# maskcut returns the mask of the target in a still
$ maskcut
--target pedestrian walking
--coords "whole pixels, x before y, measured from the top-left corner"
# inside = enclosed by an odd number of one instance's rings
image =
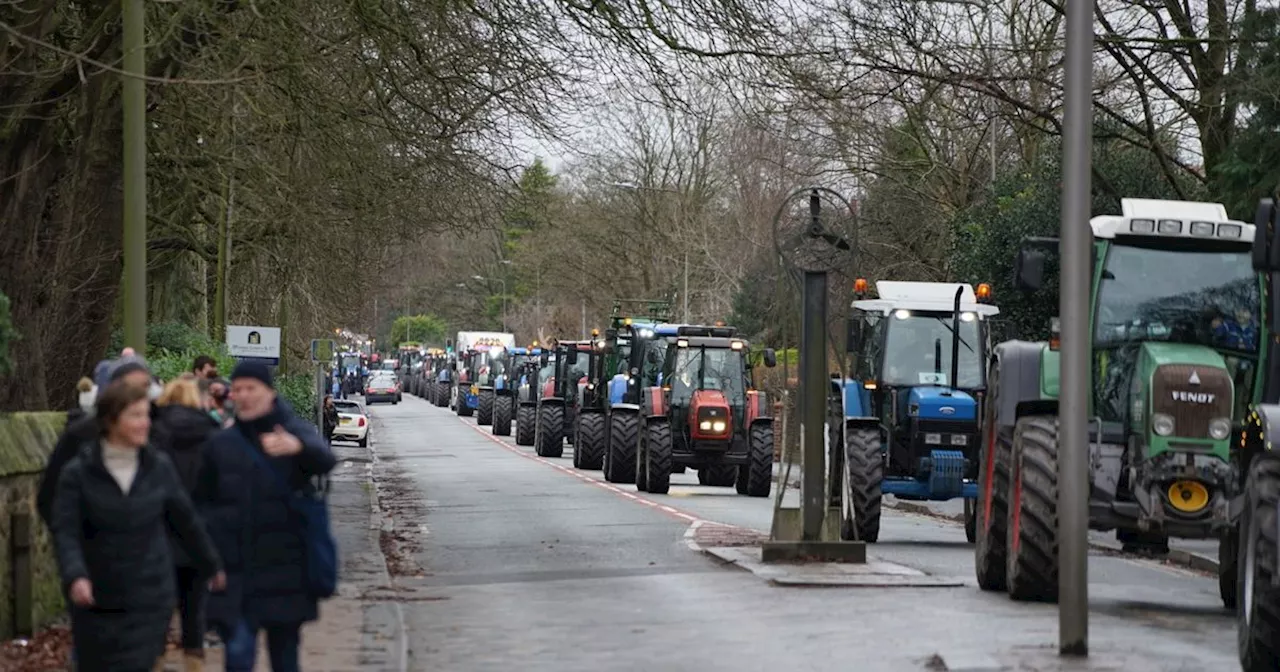
[[[265,629],[269,656],[273,672],[297,672],[301,625],[318,617],[318,599],[331,596],[336,587],[336,554],[322,499],[312,479],[330,472],[336,461],[327,443],[314,426],[296,417],[277,395],[270,370],[260,363],[239,363],[232,375],[232,396],[236,404],[235,424],[212,437],[205,451],[202,483],[207,525],[227,568],[229,586],[223,594],[211,596],[208,617],[223,639],[227,672],[249,672],[255,665],[257,633]]]
[[[208,439],[220,429],[220,424],[206,411],[206,405],[195,380],[179,379],[169,383],[157,402],[156,422],[161,424],[168,439],[166,452],[173,464],[186,493],[194,499],[198,510],[201,506],[196,493],[202,466],[202,454]],[[182,545],[171,537],[171,547],[173,554],[173,567],[181,626],[181,642],[184,653],[184,664],[187,672],[199,672],[203,669],[205,625],[205,609],[208,591],[197,565],[191,556],[184,551]]]
[[[68,423],[48,459],[37,493],[37,511],[46,524],[50,524],[60,474],[63,467],[77,455],[84,443],[97,439],[101,433],[96,410]],[[116,382],[124,382],[148,393],[151,389],[151,374],[144,359],[134,356],[126,356],[97,367],[96,374],[99,378],[97,385],[99,392]],[[162,426],[152,425],[151,445],[162,448],[166,443]]]
[[[326,440],[332,442],[334,433],[340,421],[340,417],[333,399],[332,395],[325,395],[323,403],[324,433]]]
[[[82,444],[78,453],[60,472],[52,519],[53,539],[63,586],[70,606],[74,654],[79,672],[139,672],[152,668],[165,651],[167,629],[176,599],[168,530],[173,529],[180,544],[215,590],[226,585],[220,561],[168,456],[147,445],[151,427],[150,406],[146,388],[120,380],[102,392],[96,406],[100,435]]]

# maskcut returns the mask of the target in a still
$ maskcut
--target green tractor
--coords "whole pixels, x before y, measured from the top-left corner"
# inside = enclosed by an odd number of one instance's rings
[[[1242,492],[1239,452],[1231,448],[1244,425],[1249,404],[1258,401],[1260,280],[1249,264],[1255,226],[1230,220],[1220,204],[1123,198],[1121,216],[1095,216],[1090,222],[1093,237],[1090,432],[1087,446],[1058,446],[1059,359],[1056,317],[1049,342],[1008,341],[996,347],[989,364],[978,479],[976,573],[982,590],[1005,591],[1015,600],[1056,601],[1058,593],[1057,487],[1059,450],[1087,450],[1089,457],[1089,526],[1094,530],[1111,531],[1124,543],[1165,547],[1168,537],[1221,539],[1219,575],[1222,599],[1229,607],[1235,603],[1236,549],[1235,518]],[[1028,239],[1017,255],[1014,280],[1022,291],[1041,289],[1054,239]]]
[[[640,376],[630,373],[640,365],[631,361],[633,354],[643,353],[645,341],[652,338],[654,326],[670,320],[671,302],[662,300],[614,300],[609,327],[602,338],[597,329],[592,332],[592,344],[586,384],[580,388],[579,409],[574,426],[574,467],[586,470],[604,469],[607,481],[634,483],[633,470],[635,438],[638,427]],[[623,455],[610,466],[608,458],[611,448]],[[642,309],[632,316],[622,314],[624,307]]]

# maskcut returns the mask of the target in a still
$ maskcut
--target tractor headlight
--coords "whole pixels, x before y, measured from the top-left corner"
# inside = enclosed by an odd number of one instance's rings
[[[1174,421],[1172,416],[1166,414],[1158,413],[1152,415],[1152,426],[1153,430],[1157,435],[1164,436],[1168,436],[1172,435],[1175,429]]]
[[[708,420],[702,420],[699,425],[700,430],[705,431],[711,431],[712,422]]]
[[[1209,423],[1208,430],[1211,437],[1216,440],[1225,440],[1230,435],[1231,429],[1231,423],[1229,418],[1218,418],[1213,420]]]
[[[925,443],[929,445],[940,445],[942,442],[942,435],[939,433],[925,433]]]
[[[711,423],[711,431],[718,433],[724,432],[726,428],[726,422],[717,420]]]
[[[960,434],[953,434],[950,438],[951,445],[956,446],[967,446],[968,442],[968,435]]]

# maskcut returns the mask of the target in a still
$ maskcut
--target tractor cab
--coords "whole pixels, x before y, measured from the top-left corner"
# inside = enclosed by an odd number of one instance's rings
[[[706,336],[680,336],[674,342],[675,347],[666,349],[662,371],[663,389],[669,391],[669,411],[673,432],[682,436],[679,443],[693,450],[701,448],[724,449],[722,444],[733,439],[735,433],[744,434],[745,424],[741,422],[745,414],[747,391],[750,387],[746,354],[746,342],[737,338]]]

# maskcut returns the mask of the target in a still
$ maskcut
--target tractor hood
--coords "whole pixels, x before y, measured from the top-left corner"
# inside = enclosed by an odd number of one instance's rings
[[[1202,345],[1161,342],[1145,342],[1142,346],[1146,356],[1151,360],[1151,364],[1158,366],[1169,364],[1180,364],[1205,367],[1226,368],[1226,364],[1222,355],[1213,349]]]
[[[962,391],[939,387],[917,387],[910,390],[908,401],[909,414],[920,419],[949,421],[953,420],[968,421],[977,420],[977,404],[972,396]]]
[[[729,402],[722,391],[702,389],[694,392],[690,401],[688,418],[692,439],[726,439],[732,431],[732,421]]]

